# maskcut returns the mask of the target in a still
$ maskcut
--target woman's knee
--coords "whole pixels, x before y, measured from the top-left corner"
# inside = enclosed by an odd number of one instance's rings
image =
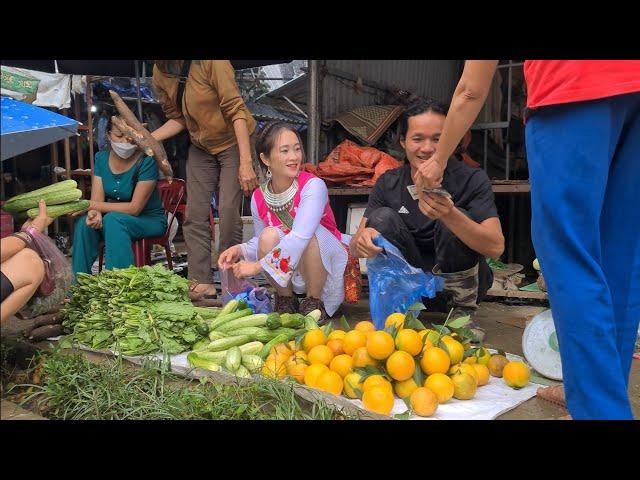
[[[126,215],[119,212],[111,212],[103,215],[103,228],[107,228],[111,226],[118,225],[122,225],[124,219]]]
[[[268,251],[272,249],[276,245],[280,242],[280,236],[277,229],[273,227],[267,227],[260,233],[259,240],[259,249],[263,251]]]
[[[40,284],[44,278],[45,271],[44,267],[44,263],[40,256],[33,250],[29,249],[24,249],[18,253],[20,259],[20,263],[24,266],[25,271],[29,277],[31,283]]]

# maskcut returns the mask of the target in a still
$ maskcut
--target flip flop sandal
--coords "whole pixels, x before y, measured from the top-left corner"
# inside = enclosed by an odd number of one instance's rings
[[[218,298],[217,292],[214,294],[210,294],[203,292],[196,292],[195,289],[200,283],[194,280],[189,286],[189,294],[188,292],[189,297],[192,301],[213,300]]]
[[[536,393],[537,397],[561,407],[566,408],[566,405],[564,393],[564,389],[562,385],[556,385],[548,387],[539,387]]]

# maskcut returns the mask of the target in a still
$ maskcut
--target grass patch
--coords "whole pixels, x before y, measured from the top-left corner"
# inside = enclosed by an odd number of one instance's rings
[[[140,367],[133,367],[118,359],[107,359],[103,362],[93,363],[77,352],[71,354],[54,351],[50,356],[42,357],[36,362],[41,371],[38,383],[16,385],[11,389],[18,393],[22,404],[51,419],[132,420],[177,420],[200,419],[231,420],[332,420],[357,418],[343,414],[334,407],[321,400],[312,403],[298,397],[294,392],[292,383],[264,379],[244,385],[239,384],[217,385],[207,379],[197,380],[185,379],[169,372],[161,363],[149,362]]]

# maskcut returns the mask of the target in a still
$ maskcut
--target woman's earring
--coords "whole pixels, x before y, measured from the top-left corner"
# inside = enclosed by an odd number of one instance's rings
[[[266,174],[267,179],[271,179],[272,175],[272,173],[270,169],[268,167]]]

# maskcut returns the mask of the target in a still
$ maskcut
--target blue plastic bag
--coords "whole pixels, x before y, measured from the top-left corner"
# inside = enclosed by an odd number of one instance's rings
[[[422,302],[421,297],[434,298],[437,292],[442,290],[444,285],[444,279],[425,272],[421,269],[411,266],[396,247],[380,234],[372,242],[384,250],[376,256],[366,260],[369,283],[370,308],[373,322],[377,329],[383,329],[386,318],[392,313],[396,312],[405,313],[415,302]]]
[[[250,281],[236,278],[231,269],[220,269],[222,293],[222,300],[223,306],[232,299],[245,301],[249,307],[253,310],[253,313],[272,313],[272,307],[271,300],[265,287],[259,287]]]

